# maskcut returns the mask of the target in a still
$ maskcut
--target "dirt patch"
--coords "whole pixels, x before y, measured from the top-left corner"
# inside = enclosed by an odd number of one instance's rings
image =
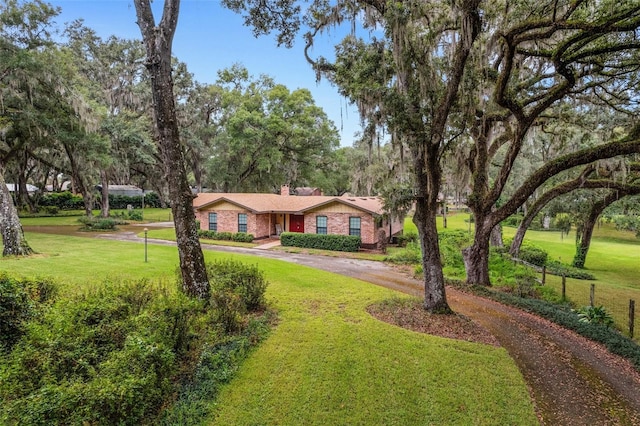
[[[421,301],[417,299],[391,299],[368,307],[367,310],[371,315],[380,320],[413,331],[441,337],[461,340],[495,346],[500,346],[498,340],[482,326],[465,316],[457,313],[448,315],[432,314],[424,310]]]

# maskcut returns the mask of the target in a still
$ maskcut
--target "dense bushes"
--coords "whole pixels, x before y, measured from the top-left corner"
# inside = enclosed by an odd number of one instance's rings
[[[0,351],[9,351],[24,333],[26,328],[27,322],[42,308],[44,304],[52,300],[56,292],[56,287],[51,281],[44,279],[19,280],[11,277],[4,273],[0,273]]]
[[[78,219],[79,222],[83,224],[82,229],[88,231],[109,231],[116,230],[116,226],[127,223],[123,220],[115,217],[111,218],[106,218],[91,216],[83,216]]]
[[[357,236],[337,235],[308,234],[285,232],[280,235],[280,238],[282,246],[288,246],[328,250],[351,252],[357,252],[361,246],[361,238]]]
[[[625,230],[635,232],[636,237],[640,238],[640,216],[628,215],[617,215],[612,217],[613,222],[617,230]]]
[[[215,310],[216,319],[224,328],[228,332],[238,331],[242,326],[242,318],[249,312],[254,312],[264,308],[266,304],[264,299],[267,283],[262,272],[255,266],[242,264],[241,262],[229,260],[223,260],[207,264],[207,274],[211,283],[212,304]]]
[[[54,192],[42,194],[38,202],[38,205],[44,207],[54,207],[60,210],[79,210],[84,209],[84,204],[82,196],[79,195],[75,195],[68,191],[62,192]]]
[[[523,214],[518,213],[510,216],[500,223],[504,226],[513,227],[518,227],[524,218]]]
[[[385,257],[384,260],[392,263],[401,264],[416,264],[421,262],[421,249],[418,243],[412,242],[408,242],[403,249],[395,251],[391,254]]]
[[[258,268],[235,262],[221,262],[207,266],[211,277],[212,293],[210,302],[193,300],[163,284],[153,284],[147,281],[106,283],[84,294],[56,301],[35,315],[28,301],[42,299],[50,293],[46,285],[36,282],[28,286],[18,286],[16,281],[2,280],[2,308],[17,306],[10,312],[24,312],[19,322],[13,323],[12,346],[0,360],[0,424],[157,424],[161,408],[171,405],[173,398],[180,393],[180,387],[187,388],[198,382],[200,375],[230,379],[240,359],[267,334],[268,316],[258,317],[254,312],[265,307],[264,293],[267,284]],[[232,328],[221,313],[231,309],[216,302],[232,296],[239,302],[230,306],[235,309]],[[190,401],[180,403],[189,412]],[[224,331],[235,331],[243,334],[231,336]]]
[[[113,195],[109,194],[109,205],[111,209],[127,209],[129,205],[137,209],[143,207],[143,196],[137,196]],[[161,201],[158,195],[154,192],[151,192],[144,195],[144,207],[153,208],[157,208],[161,207]]]
[[[220,232],[205,230],[198,230],[199,237],[214,240],[228,241],[243,242],[249,243],[253,242],[254,236],[250,234],[242,232],[235,233],[227,232]]]
[[[471,243],[471,238],[468,232],[460,230],[439,232],[438,236],[441,259],[445,275],[458,278],[465,276],[464,263],[462,253],[462,249]],[[415,272],[418,275],[422,274],[421,255],[421,249],[418,243],[408,243],[406,247],[393,253],[385,258],[385,261],[389,261],[395,263],[417,264]]]
[[[29,323],[24,336],[15,346],[7,360],[5,379],[0,387],[0,396],[3,401],[3,420],[7,423],[42,424],[131,424],[140,423],[158,410],[172,389],[172,379],[178,370],[181,357],[187,352],[191,338],[189,320],[201,310],[198,304],[181,295],[167,296],[166,291],[153,287],[145,281],[140,282],[107,284],[100,288],[70,300],[59,300],[40,317]]]
[[[537,246],[529,244],[523,244],[520,249],[518,257],[522,260],[530,264],[535,265],[541,267],[545,265],[548,257],[548,253],[543,249]]]
[[[253,348],[268,335],[272,318],[268,313],[260,317],[251,317],[245,329],[239,334],[228,337],[219,342],[205,344],[198,360],[195,372],[191,378],[183,384],[176,403],[165,411],[159,424],[164,425],[201,425],[212,409],[211,401],[215,399],[221,387],[232,379],[244,359],[249,355]]]
[[[414,244],[418,243],[418,235],[415,233],[411,232],[407,232],[400,235],[394,236],[395,240],[399,247],[403,247],[407,246],[408,243],[414,243]]]
[[[60,192],[43,193],[38,200],[38,207],[44,207],[47,213],[54,214],[59,210],[80,210],[84,209],[84,203],[81,195],[75,195],[68,191]],[[126,209],[130,205],[136,208],[142,208],[143,202],[143,196],[109,195],[109,205],[111,209]],[[144,195],[144,207],[161,207],[161,201],[159,197],[156,193],[152,192]],[[97,201],[101,201],[101,197],[97,197]]]

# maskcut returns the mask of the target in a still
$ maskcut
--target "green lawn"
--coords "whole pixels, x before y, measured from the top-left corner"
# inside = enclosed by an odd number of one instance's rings
[[[232,257],[258,265],[271,283],[267,293],[268,301],[279,313],[279,323],[271,335],[249,358],[215,403],[216,417],[210,421],[220,425],[261,424],[301,425],[378,424],[538,424],[527,388],[517,368],[504,349],[434,337],[412,332],[380,322],[366,313],[365,308],[370,304],[396,295],[391,291],[352,279],[280,261],[247,256]],[[144,263],[143,245],[73,237],[27,233],[28,242],[41,254],[25,259],[1,259],[0,269],[28,275],[49,275],[65,282],[65,292],[74,292],[116,276],[166,278],[173,275],[179,260],[174,247],[149,246],[149,263]],[[205,252],[207,259],[232,256],[227,254]]]
[[[602,305],[612,314],[618,328],[626,333],[628,329],[629,315],[629,300],[640,302],[640,242],[631,232],[623,233],[614,229],[609,225],[604,225],[595,232],[586,261],[586,270],[596,277],[594,281],[566,279],[566,295],[577,307],[590,305],[590,285],[595,283],[595,305]],[[525,240],[544,248],[549,254],[549,258],[570,264],[575,253],[575,236],[573,232],[562,237],[559,232],[537,231],[528,231]],[[547,284],[553,288],[560,294],[562,288],[561,277],[547,275]],[[503,232],[506,239],[516,233],[514,228],[505,227]],[[640,339],[639,327],[640,319],[636,309],[636,328],[635,339]]]
[[[61,215],[40,217],[21,217],[21,222],[23,226],[50,226],[79,225],[78,219],[85,214],[83,210],[75,210],[73,211],[65,211],[61,212]],[[171,209],[151,208],[145,208],[143,211],[144,222],[166,222],[172,220]],[[113,215],[122,213],[127,214],[126,210],[114,209],[110,211]],[[96,216],[100,214],[100,210],[96,210],[92,213]]]

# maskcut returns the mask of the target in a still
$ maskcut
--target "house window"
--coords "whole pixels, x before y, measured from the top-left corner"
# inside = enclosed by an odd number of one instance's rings
[[[360,236],[361,236],[361,218],[359,217],[350,217],[349,220],[349,235]]]
[[[316,233],[319,234],[327,234],[327,217],[325,216],[316,216]]]
[[[239,215],[238,213],[238,232],[247,232],[247,214],[240,213]]]
[[[217,213],[209,213],[209,228],[207,228],[211,231],[217,232]]]

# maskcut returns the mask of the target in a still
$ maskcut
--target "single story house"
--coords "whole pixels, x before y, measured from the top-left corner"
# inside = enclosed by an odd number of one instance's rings
[[[375,247],[378,242],[379,229],[384,229],[387,237],[400,234],[404,228],[402,219],[388,220],[384,214],[382,201],[379,197],[325,196],[299,196],[289,195],[289,186],[283,185],[279,194],[239,193],[199,193],[193,203],[196,219],[200,221],[201,229],[222,232],[246,232],[258,239],[276,236],[283,232],[349,235],[361,236],[363,247]]]
[[[120,185],[110,184],[108,187],[108,191],[109,195],[120,196],[127,196],[131,197],[142,196],[150,191],[144,191],[140,188],[134,185]],[[102,191],[102,185],[96,185],[95,187],[97,191]]]

